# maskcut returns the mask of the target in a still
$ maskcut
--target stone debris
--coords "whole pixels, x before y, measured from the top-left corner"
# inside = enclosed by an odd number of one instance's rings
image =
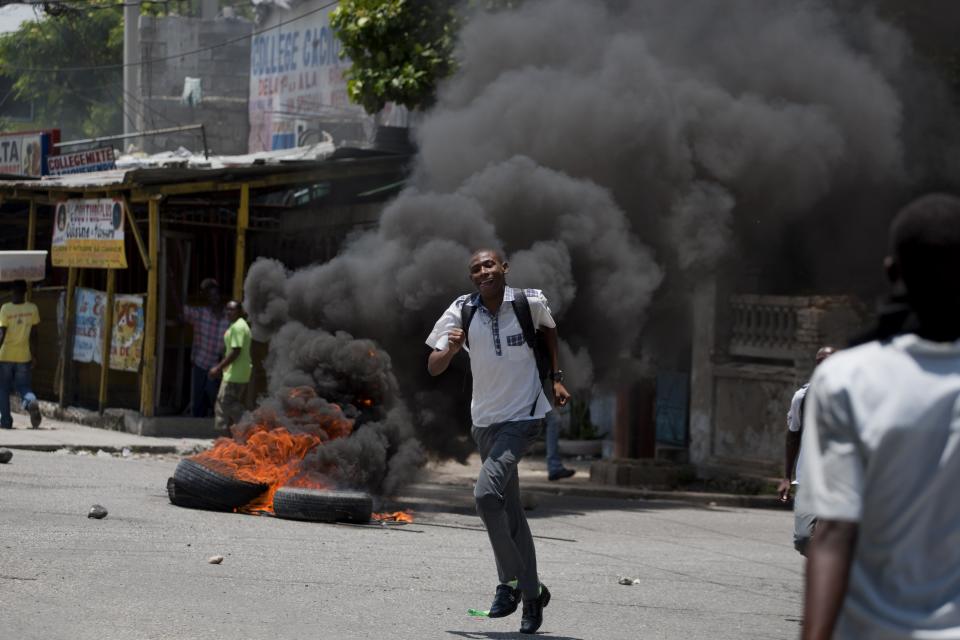
[[[213,564],[220,564],[224,561],[224,557],[220,555],[216,555],[214,556],[213,556],[208,559],[208,563]]]
[[[622,585],[629,586],[640,584],[640,578],[634,578],[623,576],[618,576],[618,583]]]
[[[124,447],[121,452],[121,456],[124,458],[130,457],[132,452],[131,453],[131,449]]]
[[[113,456],[108,452],[101,449],[98,449],[96,453],[96,457],[103,458],[112,458]]]
[[[88,513],[88,518],[102,519],[106,517],[108,513],[107,509],[101,505],[95,503],[90,509]]]
[[[9,462],[12,458],[13,454],[11,450],[4,448],[0,448],[0,464],[4,464]]]

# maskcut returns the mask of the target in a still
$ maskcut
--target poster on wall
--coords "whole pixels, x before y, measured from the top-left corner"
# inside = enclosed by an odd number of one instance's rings
[[[53,151],[52,145],[59,141],[59,130],[48,130],[43,131],[8,133],[0,134],[0,173],[21,176],[39,177],[48,173],[47,159]]]
[[[128,295],[116,295],[114,302],[114,324],[111,339],[110,368],[114,370],[135,372],[139,370],[142,354],[144,334],[144,305],[142,296]]]
[[[98,199],[74,199],[58,202],[55,207],[51,256],[52,266],[91,268],[127,268],[124,244],[124,220],[123,203],[121,199],[102,198]]]
[[[130,295],[116,295],[114,299],[113,329],[111,337],[110,360],[110,369],[135,372],[139,370],[142,354],[144,330],[144,309],[142,296]],[[100,291],[78,287],[75,291],[76,300],[75,329],[73,360],[80,362],[101,364],[103,360],[102,347],[104,324],[104,313],[107,303],[107,294]]]
[[[104,307],[106,303],[106,294],[95,290],[83,288],[76,288],[75,293],[76,307],[73,352],[73,360],[80,362],[102,362],[101,347],[102,343],[101,334],[101,329]]]

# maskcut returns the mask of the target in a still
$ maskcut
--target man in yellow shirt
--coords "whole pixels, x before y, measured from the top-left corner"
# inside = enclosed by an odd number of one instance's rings
[[[245,401],[247,386],[250,380],[252,371],[251,346],[251,330],[242,316],[242,308],[239,302],[230,300],[225,307],[225,313],[231,324],[224,335],[225,356],[221,362],[211,368],[208,375],[212,379],[222,376],[218,395],[215,404],[215,428],[222,436],[231,436],[230,427],[239,421],[246,409]]]
[[[13,420],[10,407],[10,393],[15,391],[21,396],[23,407],[29,412],[32,428],[38,428],[41,421],[38,401],[31,389],[31,373],[33,354],[36,350],[37,337],[32,328],[41,322],[36,304],[25,301],[26,285],[25,281],[16,281],[13,286],[13,300],[0,306],[0,428],[13,429]]]

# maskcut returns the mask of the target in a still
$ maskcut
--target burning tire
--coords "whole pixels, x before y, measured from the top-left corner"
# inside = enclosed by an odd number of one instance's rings
[[[215,511],[232,511],[232,508],[207,500],[202,497],[195,496],[182,489],[177,487],[176,480],[172,477],[167,480],[167,491],[170,502],[175,505],[186,508],[210,510]]]
[[[172,502],[181,506],[218,510],[232,510],[248,503],[268,489],[267,485],[234,479],[219,473],[191,459],[182,459],[175,470],[172,486],[168,481],[168,493]],[[191,504],[180,504],[187,501]]]
[[[278,490],[274,496],[273,505],[276,516],[288,519],[322,522],[340,521],[354,523],[366,523],[370,521],[372,510],[372,499],[370,495],[361,492],[331,491],[289,487],[285,487]]]

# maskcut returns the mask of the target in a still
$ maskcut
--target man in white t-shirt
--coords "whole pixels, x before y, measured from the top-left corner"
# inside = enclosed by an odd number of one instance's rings
[[[804,402],[809,385],[808,381],[794,393],[787,415],[787,429],[785,447],[785,458],[784,477],[777,488],[781,502],[786,502],[789,498],[791,486],[800,485],[802,455],[801,442]],[[802,555],[806,556],[806,549],[812,536],[816,523],[816,517],[802,510],[794,504],[794,547]],[[817,352],[815,358],[815,368],[836,351],[832,346],[823,346]]]
[[[482,466],[475,488],[477,510],[487,530],[494,553],[500,581],[489,614],[490,618],[513,614],[522,598],[523,608],[520,632],[532,634],[542,625],[544,607],[550,602],[550,592],[539,582],[534,544],[520,500],[517,466],[531,443],[540,433],[544,417],[551,407],[544,394],[532,346],[527,344],[517,310],[523,306],[516,296],[525,297],[534,327],[544,333],[552,365],[553,399],[561,407],[571,398],[562,382],[563,373],[559,366],[556,325],[542,292],[533,289],[521,290],[507,287],[505,277],[510,267],[498,251],[486,249],[476,252],[469,262],[469,275],[479,293],[458,297],[438,320],[425,343],[433,350],[428,357],[428,371],[435,376],[446,370],[455,355],[463,348],[469,352],[473,384],[471,410],[473,427],[471,433],[481,453]],[[464,317],[469,318],[467,327],[462,326]]]
[[[960,277],[960,198],[937,194],[919,198],[899,212],[891,226],[892,257],[887,259],[888,275],[906,288],[908,304],[917,318],[916,331],[876,340],[838,353],[818,368],[812,379],[805,409],[803,481],[798,501],[819,520],[808,555],[803,640],[852,639],[960,638],[960,503],[956,495],[960,480]]]

